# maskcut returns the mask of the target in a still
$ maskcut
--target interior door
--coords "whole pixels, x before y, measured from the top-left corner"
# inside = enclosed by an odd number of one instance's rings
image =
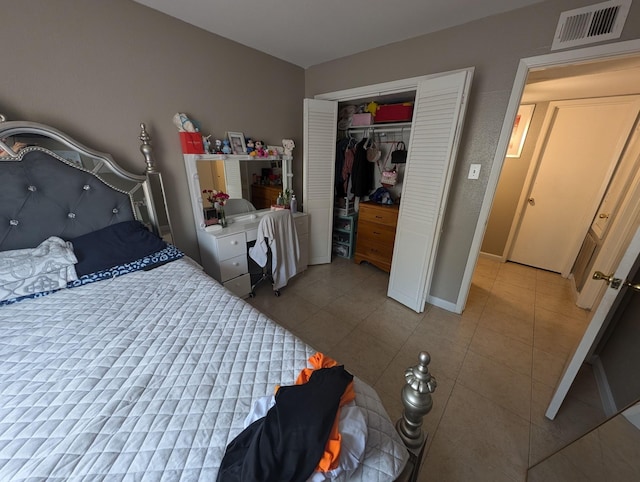
[[[411,137],[408,148],[408,156],[406,165],[388,289],[388,296],[418,312],[423,311],[430,284],[436,250],[457,150],[472,74],[470,69],[419,82],[416,95]]]
[[[527,201],[523,206],[523,213],[509,259],[516,262],[568,275],[632,129],[640,109],[640,96],[635,96],[615,97],[550,103],[546,121],[546,135],[538,142],[538,161]]]
[[[303,151],[303,209],[309,216],[309,265],[331,263],[333,211],[333,181],[335,172],[335,150],[337,131],[337,102],[305,98],[304,102]]]
[[[615,271],[612,275],[612,279],[605,291],[599,306],[593,313],[584,335],[576,348],[574,353],[565,367],[564,371],[545,414],[547,418],[554,419],[572,384],[581,366],[595,345],[600,339],[608,324],[615,315],[616,310],[628,288],[624,284],[633,269],[637,267],[637,262],[640,256],[640,227],[635,233]]]

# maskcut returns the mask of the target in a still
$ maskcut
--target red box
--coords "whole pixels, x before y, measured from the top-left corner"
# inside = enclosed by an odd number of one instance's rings
[[[186,154],[203,154],[204,150],[202,136],[199,132],[180,132],[180,139],[182,148],[182,152]]]
[[[413,108],[413,103],[403,103],[399,104],[379,105],[375,117],[375,123],[386,122],[404,122],[412,120]]]

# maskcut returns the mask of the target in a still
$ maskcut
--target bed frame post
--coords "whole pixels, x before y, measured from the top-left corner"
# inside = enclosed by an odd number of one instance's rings
[[[413,452],[422,452],[426,439],[425,435],[422,429],[423,418],[432,408],[432,394],[435,390],[437,385],[436,379],[429,372],[428,365],[431,359],[429,354],[424,351],[419,353],[419,363],[405,371],[405,377],[406,383],[401,392],[402,401],[404,408],[402,416],[396,423],[396,428],[406,446]]]
[[[140,123],[141,130],[139,138],[142,143],[140,147],[140,150],[145,158],[145,161],[147,165],[146,170],[147,173],[153,173],[157,172],[155,165],[155,161],[153,157],[151,142],[151,138],[147,131],[144,123]]]

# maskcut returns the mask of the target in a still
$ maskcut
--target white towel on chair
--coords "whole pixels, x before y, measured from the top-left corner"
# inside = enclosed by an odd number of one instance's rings
[[[300,247],[293,217],[288,209],[266,213],[258,225],[257,240],[254,246],[250,248],[249,254],[254,261],[263,268],[267,264],[268,249],[272,250],[272,275],[274,282],[273,289],[277,290],[287,285],[288,280],[297,273],[300,259]]]

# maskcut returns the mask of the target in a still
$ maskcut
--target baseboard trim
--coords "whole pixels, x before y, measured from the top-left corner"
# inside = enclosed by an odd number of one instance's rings
[[[595,355],[591,360],[596,383],[600,396],[605,414],[609,417],[615,415],[618,411],[603,365],[599,356]]]
[[[459,311],[456,304],[433,296],[427,296],[427,303],[443,309],[454,313],[461,314],[462,311]]]
[[[489,259],[503,263],[505,260],[503,256],[493,254],[484,252],[479,252],[480,256],[484,258]]]

